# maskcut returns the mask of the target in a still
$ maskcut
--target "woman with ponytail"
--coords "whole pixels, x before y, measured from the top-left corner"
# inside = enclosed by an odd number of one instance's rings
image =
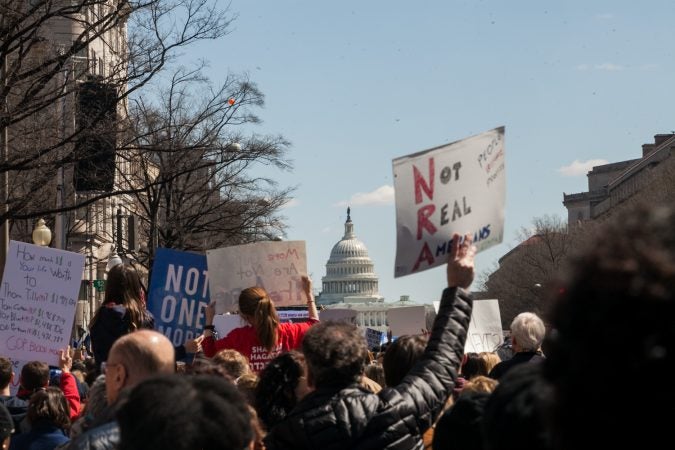
[[[103,303],[96,312],[90,324],[90,332],[92,348],[97,366],[100,367],[101,363],[107,360],[108,354],[113,344],[119,337],[139,329],[154,329],[154,317],[146,308],[144,290],[137,270],[129,264],[120,264],[109,270],[106,285],[105,297]]]
[[[308,299],[308,307],[309,317],[307,321],[302,323],[280,323],[274,304],[265,290],[259,287],[251,287],[243,290],[239,297],[239,312],[242,318],[246,321],[247,325],[233,330],[221,339],[215,340],[213,334],[213,319],[215,315],[215,305],[211,304],[206,309],[206,322],[202,344],[205,355],[211,357],[223,349],[234,349],[247,357],[252,371],[259,373],[273,359],[280,353],[299,348],[305,333],[313,324],[318,322],[318,315],[311,287],[311,282],[308,277],[303,276],[303,289]]]

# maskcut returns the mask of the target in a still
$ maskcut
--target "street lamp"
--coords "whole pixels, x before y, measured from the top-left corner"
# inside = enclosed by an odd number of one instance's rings
[[[113,268],[118,265],[123,264],[123,261],[116,251],[112,250],[112,253],[110,254],[108,262],[106,267],[106,271],[108,272]]]
[[[51,231],[46,225],[44,219],[40,218],[37,223],[32,233],[32,237],[33,243],[39,246],[47,246],[51,243],[52,235]]]

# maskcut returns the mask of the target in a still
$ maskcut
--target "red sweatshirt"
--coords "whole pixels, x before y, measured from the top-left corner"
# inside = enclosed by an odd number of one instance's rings
[[[279,354],[291,350],[299,348],[305,333],[313,324],[318,323],[318,320],[311,319],[301,323],[281,323],[278,328],[279,338],[277,347],[269,353],[261,344],[257,336],[254,328],[250,325],[234,329],[225,337],[216,341],[212,336],[206,337],[202,343],[203,349],[206,356],[210,357],[214,356],[217,352],[223,349],[233,349],[239,352],[248,358],[250,367],[253,372],[258,373],[262,371],[269,361],[275,358]]]

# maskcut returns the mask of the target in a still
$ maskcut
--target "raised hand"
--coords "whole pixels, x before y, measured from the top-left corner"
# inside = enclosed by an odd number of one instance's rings
[[[472,238],[471,234],[466,234],[460,244],[460,234],[453,234],[451,250],[448,258],[447,269],[447,279],[449,287],[455,287],[468,288],[471,284],[474,278],[474,259],[476,252],[476,248],[472,244]]]

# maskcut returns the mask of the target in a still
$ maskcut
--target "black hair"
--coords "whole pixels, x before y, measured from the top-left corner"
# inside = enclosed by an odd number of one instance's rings
[[[435,428],[433,439],[433,450],[480,450],[484,449],[483,438],[483,413],[490,394],[483,392],[466,392],[461,394],[455,403],[441,418]]]
[[[4,389],[9,385],[13,371],[12,362],[8,359],[0,356],[0,389]]]
[[[54,387],[49,387],[37,390],[30,398],[26,417],[30,424],[35,424],[42,421],[50,423],[65,431],[70,430],[70,409],[66,399],[61,389]]]
[[[308,367],[309,375],[314,386],[319,387],[329,385],[346,385],[357,381],[363,372],[368,353],[366,342],[361,332],[356,326],[342,322],[327,321],[315,325],[308,330],[304,337],[302,347]]]
[[[247,447],[254,437],[251,422],[251,415],[244,399],[233,384],[220,377],[207,375],[182,376],[173,374],[154,377],[141,382],[131,392],[126,402],[116,414],[120,429],[120,437],[119,450],[136,450],[152,448],[170,448],[174,450],[210,449],[215,450],[241,450]]]
[[[466,353],[466,358],[463,363],[460,371],[462,376],[467,380],[469,380],[477,376],[488,376],[487,363],[478,353],[472,352],[467,354]]]
[[[547,339],[546,376],[555,386],[555,440],[563,448],[603,446],[610,448],[634,441],[648,448],[670,440],[670,419],[675,412],[675,389],[672,383],[672,369],[675,365],[675,208],[639,206],[633,209],[627,209],[611,221],[606,223],[594,234],[586,252],[571,261],[568,274],[561,283],[551,317],[552,330]],[[631,380],[644,379],[637,392],[625,392]],[[590,375],[600,377],[596,382],[589,382]]]
[[[296,405],[298,401],[295,394],[300,378],[305,375],[304,363],[305,359],[301,352],[291,351],[281,354],[273,359],[260,374],[259,380],[255,392],[255,401],[254,405],[260,418],[268,430],[283,420]]]
[[[382,362],[386,384],[391,387],[398,385],[421,357],[426,347],[428,340],[427,336],[419,335],[414,336],[401,336],[388,347],[384,355]]]
[[[28,391],[32,392],[48,385],[50,373],[48,365],[42,362],[36,361],[32,361],[27,363],[23,366],[20,378],[21,386]]]

